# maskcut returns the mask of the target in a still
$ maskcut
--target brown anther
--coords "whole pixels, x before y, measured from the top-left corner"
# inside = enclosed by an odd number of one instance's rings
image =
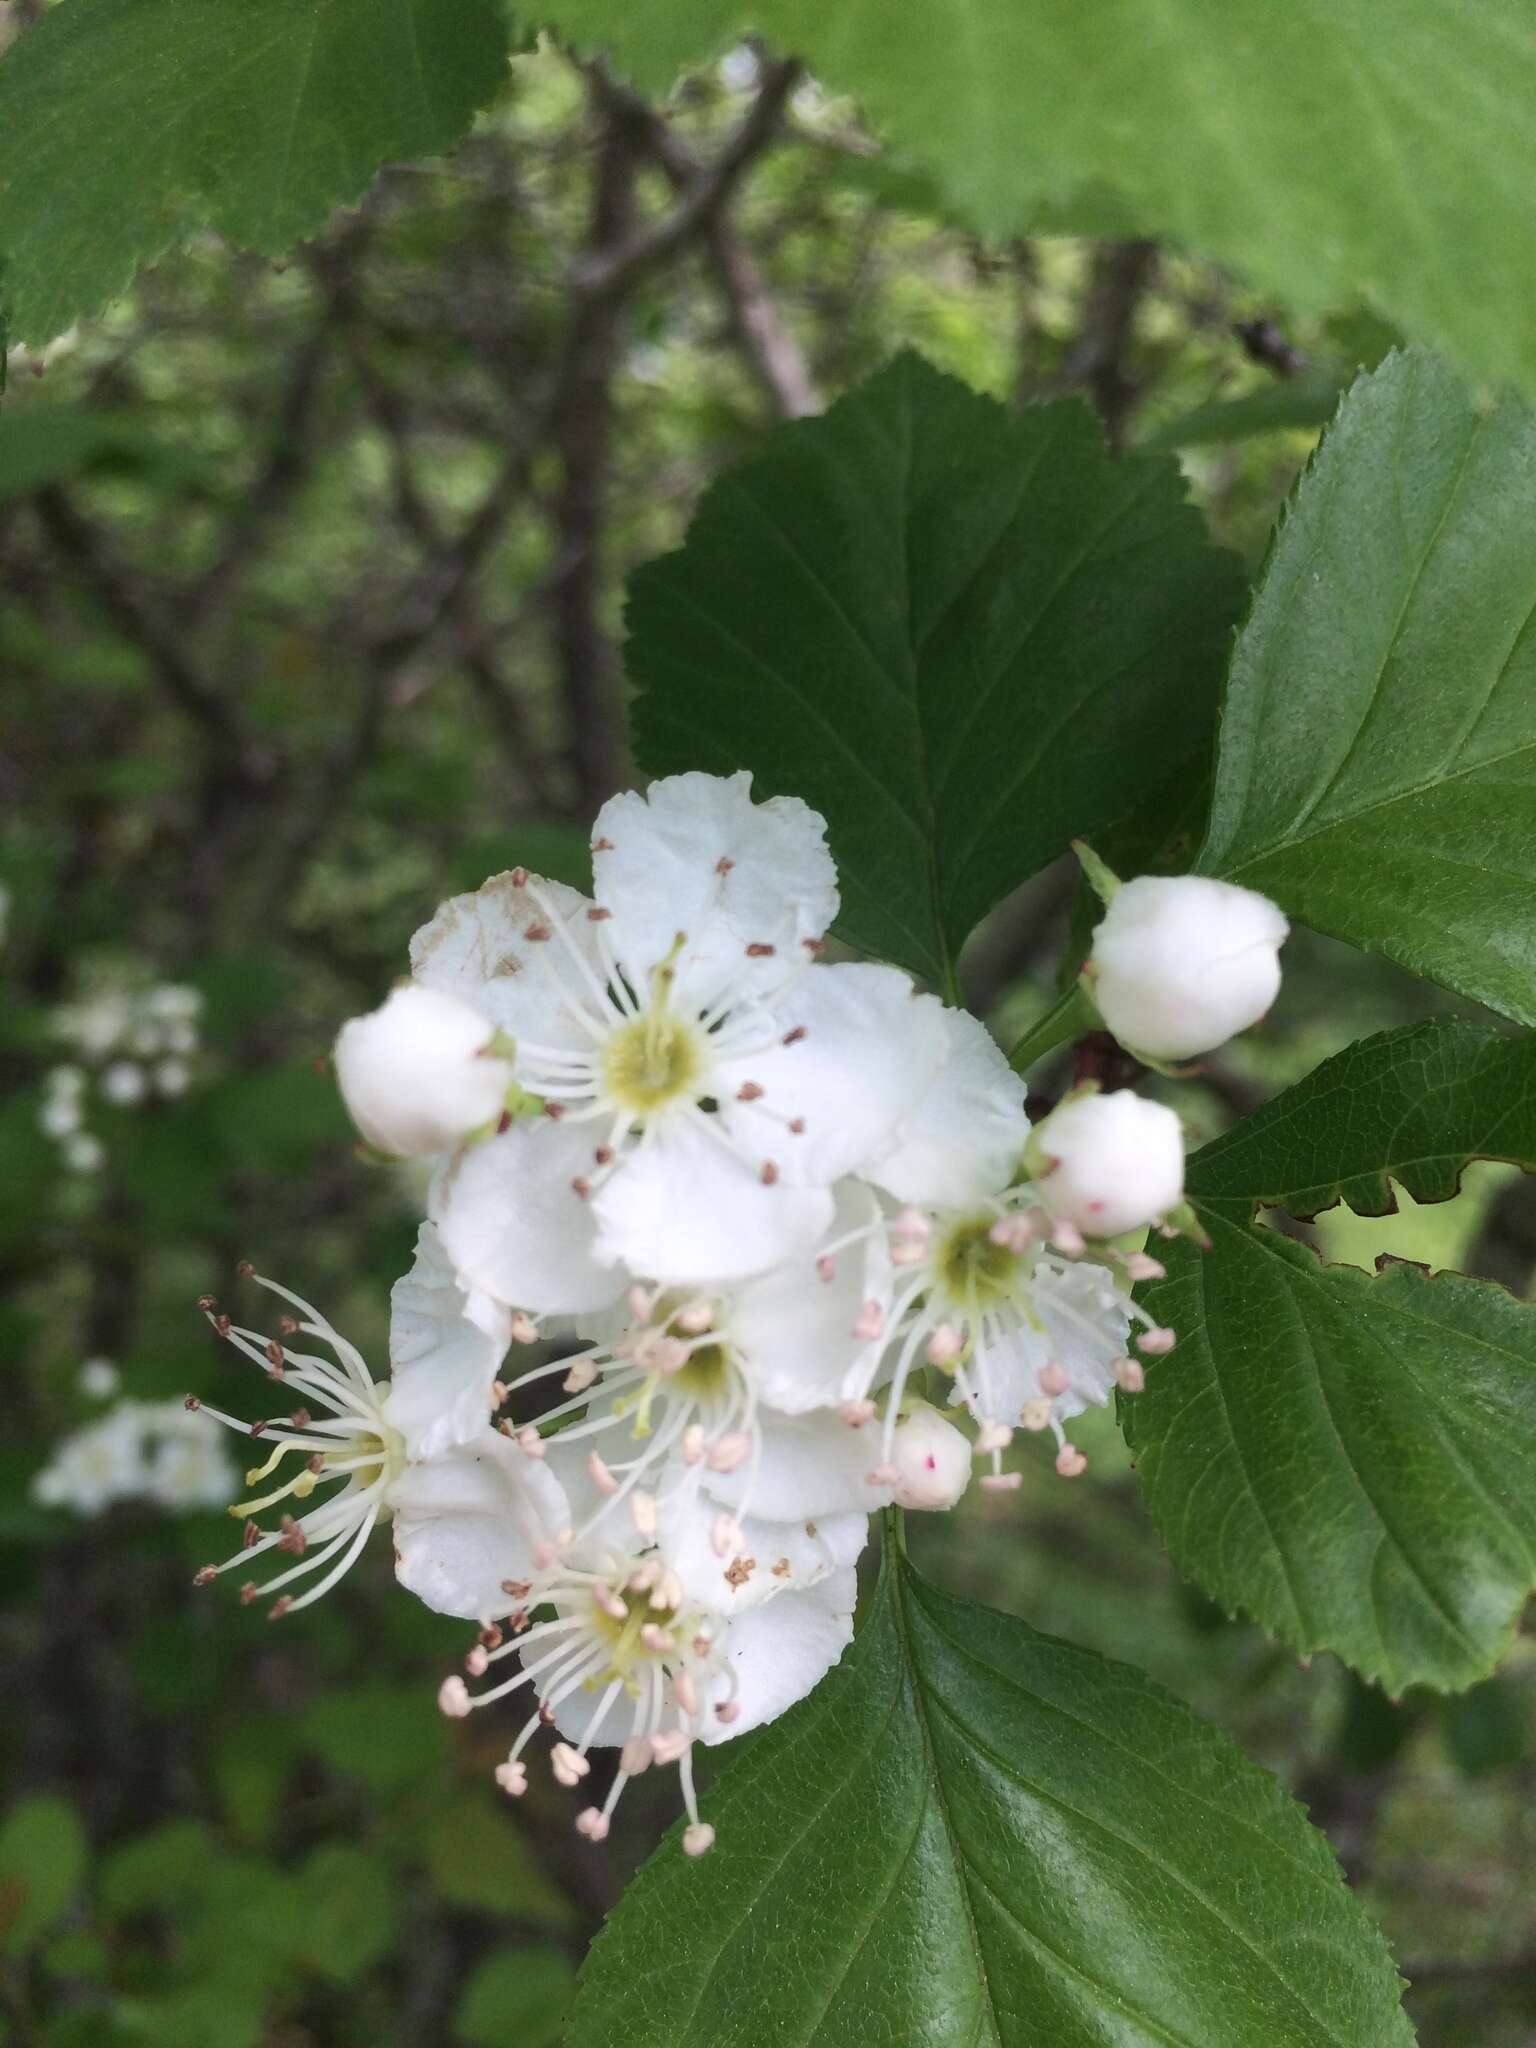
[[[241,1550],[248,1550],[254,1547],[260,1540],[263,1532],[258,1524],[252,1519],[248,1518],[243,1525],[241,1543]]]
[[[728,874],[736,864],[729,856],[721,856],[715,865],[715,873],[722,876]]]
[[[736,1099],[741,1102],[750,1102],[760,1099],[764,1092],[761,1085],[750,1080],[743,1083],[737,1092]]]
[[[602,851],[613,851],[613,842],[605,837],[600,837],[592,842],[591,850],[595,853]]]
[[[545,1703],[541,1701],[538,1708],[539,1720],[546,1725],[554,1725],[554,1715],[551,1709]]]
[[[307,1548],[307,1536],[302,1526],[293,1516],[285,1514],[281,1519],[281,1534],[277,1547],[292,1555],[303,1556]]]
[[[265,1356],[274,1367],[281,1368],[285,1362],[285,1353],[283,1347],[275,1340],[270,1340],[265,1347]]]
[[[286,1336],[298,1333],[300,1325],[297,1319],[285,1314],[278,1318],[278,1328],[280,1333]]]
[[[250,1278],[254,1276],[255,1270],[253,1262],[243,1259],[237,1263],[235,1270],[238,1276],[242,1278]]]
[[[285,1594],[279,1597],[268,1610],[266,1618],[270,1621],[277,1621],[287,1614],[293,1604],[293,1597]]]
[[[184,1398],[184,1408],[190,1412],[197,1412],[202,1406],[199,1397],[192,1393],[188,1393]]]
[[[591,1184],[584,1176],[576,1176],[571,1180],[570,1185],[574,1193],[583,1200],[587,1199],[591,1193]]]
[[[218,1575],[218,1566],[210,1564],[199,1569],[193,1577],[192,1584],[196,1587],[203,1587],[213,1582]]]
[[[776,947],[772,944],[761,942],[752,942],[746,946],[745,950],[747,958],[762,958],[773,957],[776,953]]]
[[[771,1568],[773,1576],[784,1578],[790,1575],[792,1568],[788,1557],[781,1557]]]
[[[509,878],[515,888],[521,889],[526,887],[530,877],[529,871],[525,867],[519,866],[511,870]]]
[[[481,1647],[489,1651],[499,1647],[504,1639],[503,1632],[499,1626],[491,1624],[479,1630],[477,1640]]]
[[[531,1582],[508,1579],[501,1582],[501,1590],[514,1600],[521,1601],[527,1598],[531,1590]]]
[[[802,939],[801,943],[805,950],[813,955],[818,955],[823,952],[825,948],[824,941],[818,938],[808,938]]]
[[[507,1399],[510,1391],[506,1384],[499,1380],[492,1382],[490,1404],[493,1409],[502,1406]]]
[[[263,1435],[270,1426],[268,1419],[261,1419],[252,1423],[248,1427],[248,1434],[254,1438]]]
[[[318,1476],[324,1472],[326,1463],[325,1454],[316,1452],[307,1462],[307,1469]]]
[[[791,1119],[788,1125],[789,1132],[794,1135],[804,1135],[806,1124],[804,1117]]]
[[[782,1042],[786,1047],[804,1040],[807,1035],[807,1027],[801,1025],[795,1027],[783,1036]]]
[[[519,1432],[519,1427],[509,1418],[503,1418],[495,1425],[499,1433],[513,1439]]]
[[[232,1320],[227,1314],[219,1313],[213,1316],[213,1325],[217,1333],[223,1337],[228,1337],[232,1329]]]
[[[594,1161],[600,1167],[605,1167],[613,1161],[615,1155],[613,1149],[605,1145],[596,1148],[594,1152]]]
[[[747,1583],[756,1567],[756,1559],[737,1556],[726,1570],[723,1575],[728,1584],[736,1588]]]
[[[508,1618],[508,1624],[514,1634],[519,1634],[527,1630],[530,1625],[530,1617],[526,1609],[518,1608]]]
[[[771,1186],[777,1183],[779,1178],[779,1168],[775,1162],[768,1160],[761,1165],[759,1176],[760,1182],[766,1186]]]
[[[255,1581],[247,1581],[240,1586],[239,1593],[239,1598],[242,1605],[250,1605],[258,1595],[259,1587]]]
[[[512,1111],[504,1109],[500,1114],[497,1121],[496,1132],[497,1136],[503,1134],[511,1127],[513,1120]]]
[[[288,1419],[291,1427],[302,1430],[309,1427],[312,1419],[310,1413],[307,1409],[301,1408],[292,1413]]]
[[[596,923],[609,920],[612,915],[611,910],[601,906],[589,906],[585,914],[588,921]]]
[[[551,929],[548,924],[541,922],[536,922],[526,927],[523,935],[529,942],[536,943],[547,942],[551,937]]]
[[[551,1101],[546,1101],[543,1106],[543,1114],[553,1121],[559,1121],[566,1113],[565,1106],[559,1102]]]

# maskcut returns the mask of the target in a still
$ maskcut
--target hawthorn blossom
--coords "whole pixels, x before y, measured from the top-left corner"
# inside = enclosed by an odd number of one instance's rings
[[[544,1113],[461,1153],[436,1185],[430,1209],[465,1281],[515,1308],[543,1313],[590,1311],[616,1302],[633,1273],[667,1284],[743,1278],[810,1248],[831,1224],[834,1184],[879,1146],[921,1095],[943,1058],[942,1007],[894,968],[816,961],[838,900],[822,819],[795,798],[753,803],[747,773],[725,778],[686,774],[610,800],[597,817],[594,841],[594,899],[518,868],[445,905],[411,945],[416,981],[463,998],[516,1042],[519,1083],[544,1103]]]
[[[495,1618],[466,1658],[466,1672],[477,1681],[515,1654],[514,1671],[476,1694],[455,1674],[439,1690],[439,1705],[451,1717],[461,1717],[531,1687],[534,1704],[495,1777],[510,1796],[521,1796],[528,1779],[523,1754],[542,1725],[552,1722],[560,1734],[550,1756],[557,1781],[573,1788],[589,1775],[593,1747],[618,1747],[621,1763],[602,1805],[584,1808],[576,1827],[595,1841],[605,1837],[614,1808],[629,1779],[655,1764],[677,1765],[688,1818],[683,1847],[697,1855],[713,1844],[714,1829],[700,1819],[692,1768],[693,1743],[717,1744],[773,1718],[811,1690],[851,1641],[856,1589],[854,1564],[867,1536],[867,1517],[853,1514],[779,1533],[780,1554],[765,1553],[755,1592],[728,1611],[690,1586],[668,1546],[594,1487],[577,1446],[556,1437],[547,1452],[576,1526],[541,1552],[527,1578],[509,1580]],[[752,1586],[759,1567],[742,1558],[733,1575],[742,1587]]]
[[[1105,1024],[1123,1045],[1154,1060],[1183,1060],[1214,1049],[1265,1016],[1282,982],[1279,950],[1289,931],[1287,920],[1272,900],[1245,888],[1203,876],[1143,877],[1113,887],[1104,917],[1095,932],[1084,978]]]
[[[234,1481],[234,1471],[217,1430],[176,1402],[150,1402],[128,1399],[63,1440],[32,1483],[33,1496],[41,1503],[92,1516],[119,1502],[140,1501],[176,1512],[224,1505]],[[104,1360],[91,1360],[81,1369],[81,1389],[96,1398],[108,1398],[118,1384],[117,1370]]]
[[[271,1618],[314,1603],[352,1567],[380,1519],[392,1518],[397,1574],[402,1584],[440,1611],[478,1616],[503,1578],[527,1567],[548,1518],[562,1513],[560,1490],[489,1424],[499,1392],[494,1376],[508,1341],[506,1312],[458,1287],[430,1225],[419,1236],[415,1265],[392,1291],[391,1380],[375,1381],[361,1353],[304,1300],[271,1280],[249,1275],[299,1312],[281,1319],[276,1339],[235,1323],[205,1296],[204,1307],[214,1327],[300,1403],[291,1413],[248,1425],[189,1396],[186,1405],[271,1448],[265,1460],[244,1475],[256,1492],[228,1510],[246,1521],[242,1547],[230,1558],[197,1573],[200,1585],[272,1549],[298,1560],[271,1579],[242,1585],[242,1601],[276,1594]],[[318,1338],[334,1356],[294,1348],[295,1336]],[[276,1509],[278,1527],[264,1528],[253,1518]],[[333,1486],[317,1506],[306,1506],[314,1494]],[[297,1595],[286,1589],[320,1574]]]
[[[478,1130],[495,1127],[514,1085],[512,1063],[499,1044],[497,1028],[466,1003],[435,989],[405,984],[395,989],[379,1009],[343,1024],[333,1054],[336,1078],[349,1112],[368,1143],[391,1157],[423,1157],[447,1151]]]
[[[1125,1089],[1104,1094],[1091,1087],[1065,1099],[1033,1129],[1025,1161],[1036,1186],[1039,1201],[1057,1221],[1094,1238],[1116,1237],[1163,1220],[1180,1207],[1183,1199],[1184,1149],[1182,1128],[1174,1111]]]

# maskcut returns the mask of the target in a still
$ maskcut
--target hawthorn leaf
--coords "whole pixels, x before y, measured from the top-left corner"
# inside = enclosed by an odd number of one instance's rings
[[[853,1648],[815,1692],[729,1762],[707,1803],[718,1841],[704,1859],[684,1857],[676,1832],[632,1883],[588,1956],[566,2040],[569,2048],[672,2048],[685,2039],[727,2048],[826,2048],[881,2040],[912,2048],[1269,2048],[1393,2048],[1412,2040],[1385,1945],[1345,1886],[1327,1844],[1273,1779],[1139,1672],[938,1591],[888,1543],[880,1582]]]
[[[1266,892],[1297,920],[1390,958],[1527,1025],[1536,1017],[1536,644],[1536,415],[1518,398],[1476,402],[1442,363],[1420,351],[1395,354],[1351,389],[1295,497],[1234,652],[1222,712],[1209,831],[1196,868]]]
[[[682,69],[716,56],[750,29],[803,58],[828,90],[854,95],[896,148],[930,170],[959,216],[997,238],[1040,229],[1162,236],[1231,266],[1297,310],[1322,313],[1365,292],[1408,331],[1442,343],[1475,373],[1536,383],[1536,300],[1528,195],[1536,185],[1536,18],[1526,0],[1353,0],[1285,7],[1268,0],[1033,0],[910,0],[902,9],[867,0],[547,0],[540,16],[582,45],[603,49],[650,90],[665,92]]]
[[[1147,1306],[1180,1334],[1175,1351],[1148,1366],[1145,1392],[1120,1404],[1144,1493],[1176,1563],[1231,1611],[1242,1611],[1304,1653],[1328,1648],[1394,1694],[1413,1684],[1456,1690],[1488,1675],[1505,1649],[1536,1577],[1536,1310],[1493,1283],[1389,1262],[1377,1273],[1321,1264],[1312,1250],[1253,1220],[1263,1206],[1308,1216],[1340,1199],[1364,1215],[1392,1208],[1391,1177],[1420,1202],[1447,1198],[1474,1157],[1536,1166],[1536,1039],[1506,1036],[1465,1020],[1441,1019],[1381,1035],[1341,1053],[1189,1160],[1186,1188],[1212,1240],[1209,1252],[1172,1244]]]
[[[1134,810],[1149,784],[1193,760],[1210,737],[1215,689],[1243,588],[1236,560],[1211,545],[1171,458],[1108,455],[1093,416],[1076,400],[1013,413],[905,353],[819,418],[779,427],[760,455],[722,477],[707,494],[682,549],[642,568],[629,587],[627,665],[640,693],[632,711],[636,753],[646,772],[753,770],[758,794],[794,793],[825,815],[844,899],[839,932],[851,943],[947,987],[961,941],[993,904],[1081,835],[1097,834]]]
[[[72,0],[45,12],[0,60],[0,243],[14,340],[40,345],[124,292],[137,269],[206,226],[239,244],[274,255],[321,228],[333,206],[357,201],[385,160],[441,151],[459,139],[506,79],[510,44],[508,22],[496,0],[224,0]]]

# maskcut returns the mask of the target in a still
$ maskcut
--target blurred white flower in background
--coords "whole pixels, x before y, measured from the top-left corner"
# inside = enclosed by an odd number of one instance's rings
[[[106,1162],[106,1147],[100,1134],[88,1127],[93,1098],[115,1110],[136,1110],[184,1096],[195,1080],[202,996],[194,987],[169,983],[140,988],[107,987],[57,1009],[52,1021],[53,1035],[65,1043],[76,1057],[47,1072],[38,1119],[41,1130],[59,1143],[64,1166],[80,1176],[98,1172]]]
[[[147,1402],[122,1400],[104,1416],[62,1439],[49,1462],[32,1480],[32,1496],[43,1505],[66,1508],[82,1516],[95,1515],[122,1501],[141,1501],[172,1511],[223,1507],[239,1479],[216,1425],[199,1413],[189,1412],[181,1401]],[[92,1359],[80,1370],[81,1390],[101,1397],[117,1385],[116,1369],[106,1359]]]

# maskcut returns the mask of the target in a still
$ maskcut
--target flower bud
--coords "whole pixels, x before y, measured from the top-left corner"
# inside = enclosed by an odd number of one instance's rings
[[[497,1036],[496,1027],[470,1006],[451,995],[407,983],[396,989],[378,1010],[344,1024],[333,1051],[336,1077],[350,1114],[366,1140],[381,1152],[400,1157],[418,1157],[446,1151],[499,1116],[514,1077],[510,1059],[486,1050]]]
[[[1213,1049],[1259,1020],[1272,1004],[1280,985],[1279,949],[1288,933],[1288,922],[1275,904],[1256,892],[1207,877],[1139,877],[1119,887],[1094,935],[1086,977],[1095,1004],[1109,1030],[1126,1048],[1158,1060],[1182,1060]]]
[[[953,1507],[965,1492],[971,1475],[972,1451],[966,1437],[927,1402],[911,1401],[894,1429],[891,1463],[899,1475],[893,1486],[896,1505],[913,1510],[938,1510]]]
[[[1184,1159],[1182,1129],[1173,1111],[1127,1090],[1108,1094],[1086,1093],[1066,1099],[1033,1130],[1025,1163],[1050,1214],[1095,1238],[1112,1237],[1157,1220],[1181,1203]]]

